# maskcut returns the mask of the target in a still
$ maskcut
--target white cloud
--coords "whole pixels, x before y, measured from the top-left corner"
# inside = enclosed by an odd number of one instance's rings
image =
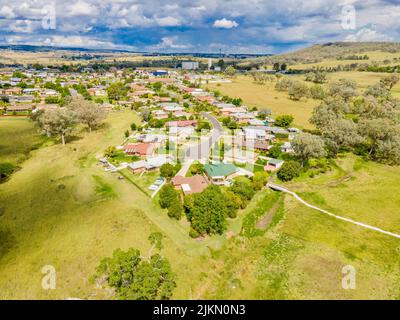
[[[18,36],[9,36],[5,37],[6,43],[15,45],[22,44],[36,45],[41,46],[41,45],[59,47],[83,48],[98,49],[112,49],[129,50],[134,51],[138,49],[133,46],[119,45],[115,44],[111,41],[103,40],[90,37],[82,36],[60,36],[56,35],[52,36],[41,36],[37,37],[17,35]]]
[[[174,37],[164,37],[162,38],[160,43],[154,46],[151,46],[149,49],[153,51],[162,50],[174,49],[177,50],[183,50],[191,48],[191,44],[182,44],[178,42],[179,38],[176,36],[172,36]]]
[[[99,12],[98,13],[98,8],[96,6],[84,1],[78,0],[80,1],[75,2],[71,1],[69,6],[69,10],[68,10],[66,15],[71,17],[76,16],[96,16]]]
[[[165,27],[173,26],[177,26],[181,25],[181,22],[176,18],[169,16],[161,18],[155,18],[155,20],[159,26],[167,26]]]
[[[236,21],[225,19],[227,18],[224,18],[220,20],[216,20],[213,25],[215,28],[219,28],[230,29],[236,27],[240,26],[239,25]]]
[[[363,28],[358,31],[354,34],[349,35],[344,39],[347,41],[359,41],[363,42],[380,41],[391,41],[394,39],[389,36],[372,29],[368,28]]]
[[[7,18],[5,19],[10,19],[15,18],[15,16],[14,12],[12,8],[6,5],[0,8],[0,16]]]

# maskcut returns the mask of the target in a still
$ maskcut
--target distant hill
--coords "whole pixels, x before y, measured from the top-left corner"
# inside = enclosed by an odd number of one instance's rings
[[[400,42],[329,42],[331,43],[318,44],[302,49],[289,53],[254,59],[249,59],[245,61],[250,64],[256,63],[257,64],[272,64],[276,62],[285,62],[290,64],[305,63],[315,63],[320,62],[325,59],[335,58],[350,55],[361,54],[372,51],[380,51],[393,53],[400,52]]]
[[[122,52],[132,52],[127,50],[107,49],[93,49],[85,48],[63,47],[44,46],[26,45],[0,45],[0,50],[26,51],[29,52],[39,52],[62,51],[66,51],[89,52],[99,52],[103,53]]]

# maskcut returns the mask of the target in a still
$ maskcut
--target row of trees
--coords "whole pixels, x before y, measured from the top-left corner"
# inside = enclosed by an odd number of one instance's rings
[[[80,123],[86,125],[89,131],[98,128],[105,118],[107,113],[97,104],[79,97],[73,99],[64,107],[48,110],[41,110],[33,114],[32,113],[32,118],[38,125],[42,133],[50,137],[53,136],[60,136],[63,146],[66,142],[66,137],[72,133],[76,125]]]

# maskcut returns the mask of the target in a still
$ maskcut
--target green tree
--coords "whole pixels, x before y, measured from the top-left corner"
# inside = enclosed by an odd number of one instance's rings
[[[282,152],[281,146],[277,144],[275,145],[271,148],[268,151],[268,155],[273,158],[277,159],[281,156]]]
[[[310,88],[310,95],[313,99],[318,100],[323,100],[325,98],[326,94],[322,86],[317,84]]]
[[[234,77],[236,74],[236,69],[232,66],[228,66],[225,70],[225,72],[224,72],[226,76],[230,77]]]
[[[307,133],[303,133],[296,136],[291,142],[295,154],[303,161],[303,165],[309,158],[321,158],[326,156],[325,145],[324,141],[321,137]]]
[[[108,98],[111,100],[121,100],[121,99],[126,97],[128,92],[128,88],[121,82],[115,82],[117,83],[112,83],[107,89]]]
[[[132,131],[136,131],[137,130],[137,126],[136,123],[132,123],[130,126],[130,127]]]
[[[286,128],[290,127],[290,126],[294,120],[294,117],[291,115],[280,115],[276,117],[275,121],[275,125]]]
[[[267,172],[262,171],[258,171],[254,173],[253,180],[254,189],[256,190],[260,190],[263,189],[268,181],[269,175]]]
[[[104,156],[108,158],[113,158],[117,156],[118,152],[115,146],[109,146],[104,152]]]
[[[236,194],[241,198],[244,203],[246,203],[252,199],[255,193],[254,187],[252,183],[248,178],[242,177],[239,179],[235,180],[233,184],[230,188],[231,191]]]
[[[91,101],[86,100],[79,97],[75,97],[65,106],[74,111],[77,115],[79,121],[87,126],[90,132],[94,129],[99,127],[103,122],[106,117],[106,114],[103,108],[98,104]]]
[[[298,162],[294,161],[286,161],[277,172],[277,176],[281,181],[285,182],[290,181],[301,174],[301,166]]]
[[[169,184],[165,184],[161,189],[159,193],[159,203],[162,208],[169,208],[174,202],[179,201],[179,194],[177,190],[175,189],[173,185]]]
[[[309,89],[307,85],[299,81],[295,81],[289,86],[288,91],[288,92],[290,99],[297,101],[305,97],[308,97],[309,95]]]
[[[78,118],[76,112],[67,108],[63,107],[52,110],[48,110],[41,114],[37,119],[37,121],[42,132],[48,136],[59,135],[61,138],[62,144],[65,145],[66,141],[66,136],[70,134],[75,126],[78,122]]]
[[[96,270],[95,278],[104,278],[110,287],[114,288],[119,298],[125,300],[165,300],[170,299],[176,286],[176,276],[172,271],[169,261],[158,254],[153,255],[149,260],[142,260],[139,250],[132,248],[125,252],[120,249],[114,251],[112,257],[104,258]]]
[[[228,190],[224,192],[224,193],[227,209],[227,216],[230,218],[236,218],[238,209],[240,209],[242,205],[242,201],[240,197],[231,191]]]
[[[347,102],[348,101],[352,98],[357,95],[357,84],[354,80],[344,79],[338,79],[340,80],[334,82],[329,85],[329,92],[331,96],[343,98],[343,100]]]
[[[172,164],[168,163],[165,163],[167,164],[163,164],[160,168],[160,172],[162,177],[170,179],[171,178],[175,175],[176,171],[175,172],[175,168]]]
[[[225,197],[218,186],[212,185],[208,187],[201,193],[194,196],[193,205],[187,217],[191,223],[191,227],[195,232],[191,232],[191,236],[209,234],[221,234],[226,230],[227,226],[226,218],[228,211]]]
[[[390,90],[398,83],[400,79],[398,75],[390,75],[380,80],[383,85],[389,90]]]
[[[182,218],[183,212],[183,206],[180,200],[178,199],[174,201],[173,201],[169,207],[168,210],[168,215],[169,217],[174,219],[179,220]]]

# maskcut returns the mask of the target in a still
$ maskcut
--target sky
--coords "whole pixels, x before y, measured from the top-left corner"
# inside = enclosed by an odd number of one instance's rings
[[[162,52],[178,52],[229,53],[254,53],[258,54],[287,52],[313,44],[337,41],[400,41],[400,0],[278,0],[110,0],[54,0],[0,0],[0,44],[13,45],[23,44],[100,49],[119,49],[135,51]]]

